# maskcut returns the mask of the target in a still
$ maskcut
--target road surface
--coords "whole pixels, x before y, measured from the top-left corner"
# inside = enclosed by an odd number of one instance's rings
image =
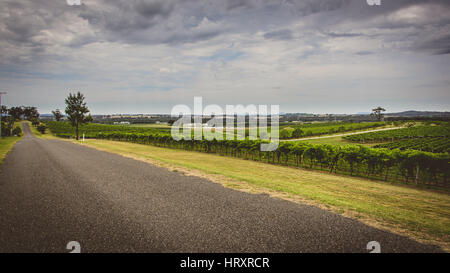
[[[368,241],[379,241],[382,252],[429,252],[440,251],[438,247],[422,244],[407,238],[373,228],[355,221],[315,207],[299,204],[261,194],[255,195],[229,189],[205,179],[183,175],[139,161],[64,141],[39,139],[31,135],[28,125],[24,124],[25,137],[17,143],[0,168],[0,252],[68,252],[66,246],[69,241],[80,242],[82,252],[367,252],[366,248]]]
[[[380,131],[382,131],[398,129],[405,128],[403,127],[390,127],[388,128],[384,128],[371,130],[354,132],[348,133],[338,134],[322,136],[312,137],[308,137],[293,139],[289,139],[279,140],[282,141],[300,141],[307,140],[320,139],[327,138],[340,137],[352,135],[370,133]]]

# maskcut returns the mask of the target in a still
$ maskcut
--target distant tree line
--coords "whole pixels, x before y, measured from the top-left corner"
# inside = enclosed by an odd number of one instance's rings
[[[2,106],[1,108],[1,112],[2,116],[9,116],[13,118],[15,119],[13,120],[19,120],[23,119],[27,120],[38,119],[40,114],[39,113],[37,109],[37,107],[31,106],[16,106],[9,108],[5,107],[7,106]]]

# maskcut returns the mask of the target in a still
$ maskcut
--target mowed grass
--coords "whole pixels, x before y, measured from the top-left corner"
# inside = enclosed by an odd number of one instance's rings
[[[9,152],[13,147],[16,142],[22,138],[20,137],[12,136],[10,137],[2,137],[0,140],[0,164],[4,162],[3,161]]]
[[[11,136],[7,137],[4,137],[0,138],[0,164],[4,162],[3,161],[6,157],[17,141],[21,139],[22,136],[19,137],[15,136]],[[13,126],[13,128],[17,126],[21,127],[21,123],[19,122],[15,122]]]
[[[0,164],[2,163],[6,156],[12,148],[20,138],[21,137],[17,137],[13,136],[15,137],[4,137],[0,138]]]
[[[91,139],[81,143],[103,150],[135,158],[160,162],[165,166],[180,167],[190,170],[197,170],[203,173],[234,180],[234,183],[222,183],[226,186],[231,186],[240,190],[251,189],[263,190],[283,198],[309,201],[313,204],[360,220],[373,226],[380,227],[415,238],[420,241],[431,242],[441,245],[446,250],[450,250],[450,197],[448,193],[434,191],[346,176],[333,175],[323,172],[280,166],[210,154],[163,148],[131,143]]]

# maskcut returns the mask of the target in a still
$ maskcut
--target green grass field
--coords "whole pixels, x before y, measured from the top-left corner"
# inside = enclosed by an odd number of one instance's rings
[[[145,124],[135,124],[125,125],[123,126],[136,127],[153,128],[157,128],[170,129],[171,127],[170,125],[166,124],[154,124],[156,123],[149,124],[143,123]],[[120,126],[119,124],[118,126]]]
[[[4,162],[3,161],[9,152],[13,147],[17,141],[21,139],[22,136],[19,137],[15,136],[10,136],[8,137],[2,137],[0,140],[0,164]],[[19,126],[20,128],[21,126],[21,122],[15,122],[13,127]]]
[[[286,130],[290,136],[294,130],[298,128],[303,131],[303,137],[313,136],[334,134],[347,132],[368,130],[371,129],[386,127],[391,126],[391,124],[384,122],[363,122],[359,123],[343,122],[323,122],[301,123],[287,123],[283,122],[285,123],[280,123],[280,132]]]
[[[305,140],[298,140],[300,141],[309,142],[307,143],[316,144],[320,144],[339,145],[357,145],[355,146],[361,145],[369,147],[372,147],[378,144],[376,143],[356,143],[348,141],[344,139],[340,136],[336,137],[322,138],[315,139]]]
[[[412,237],[420,241],[431,242],[441,245],[445,250],[450,250],[450,197],[448,193],[428,190],[352,177],[328,174],[323,172],[280,166],[204,153],[162,148],[146,145],[122,142],[89,139],[84,142],[76,142],[103,150],[142,160],[146,160],[171,168],[182,168],[177,171],[209,178],[226,186],[251,192],[267,192],[275,196],[291,200],[309,203],[357,219],[372,226],[379,227]]]
[[[359,123],[341,122],[336,123],[332,122],[318,122],[316,123],[294,124],[284,125],[280,125],[280,132],[285,131],[289,132],[291,135],[293,130],[298,128],[304,131],[303,137],[343,133],[347,132],[372,130],[376,128],[387,127],[392,126],[388,123],[382,122],[363,122]],[[115,125],[94,123],[90,123],[80,126],[79,130],[80,134],[86,133],[86,137],[95,137],[95,134],[99,132],[110,132],[115,131],[119,132],[165,134],[170,134],[171,130],[171,126],[167,124],[131,124],[127,125],[119,124]],[[69,137],[75,134],[74,128],[67,122],[45,121],[47,127],[51,129],[55,135],[62,137]],[[257,127],[247,128],[245,126],[234,129],[224,129],[224,131],[234,131],[235,135],[243,136],[247,135],[251,132],[255,132],[255,137],[258,131]],[[279,135],[282,139],[287,138],[281,135]]]
[[[22,138],[20,137],[13,136],[9,137],[2,137],[0,140],[0,164],[2,163],[6,156],[13,147],[16,142]]]

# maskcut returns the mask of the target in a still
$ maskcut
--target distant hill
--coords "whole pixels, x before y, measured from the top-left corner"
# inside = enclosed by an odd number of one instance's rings
[[[386,113],[385,116],[396,117],[450,117],[450,112],[446,111],[445,112],[435,111],[421,111],[409,110],[411,111],[406,111],[395,113]]]

